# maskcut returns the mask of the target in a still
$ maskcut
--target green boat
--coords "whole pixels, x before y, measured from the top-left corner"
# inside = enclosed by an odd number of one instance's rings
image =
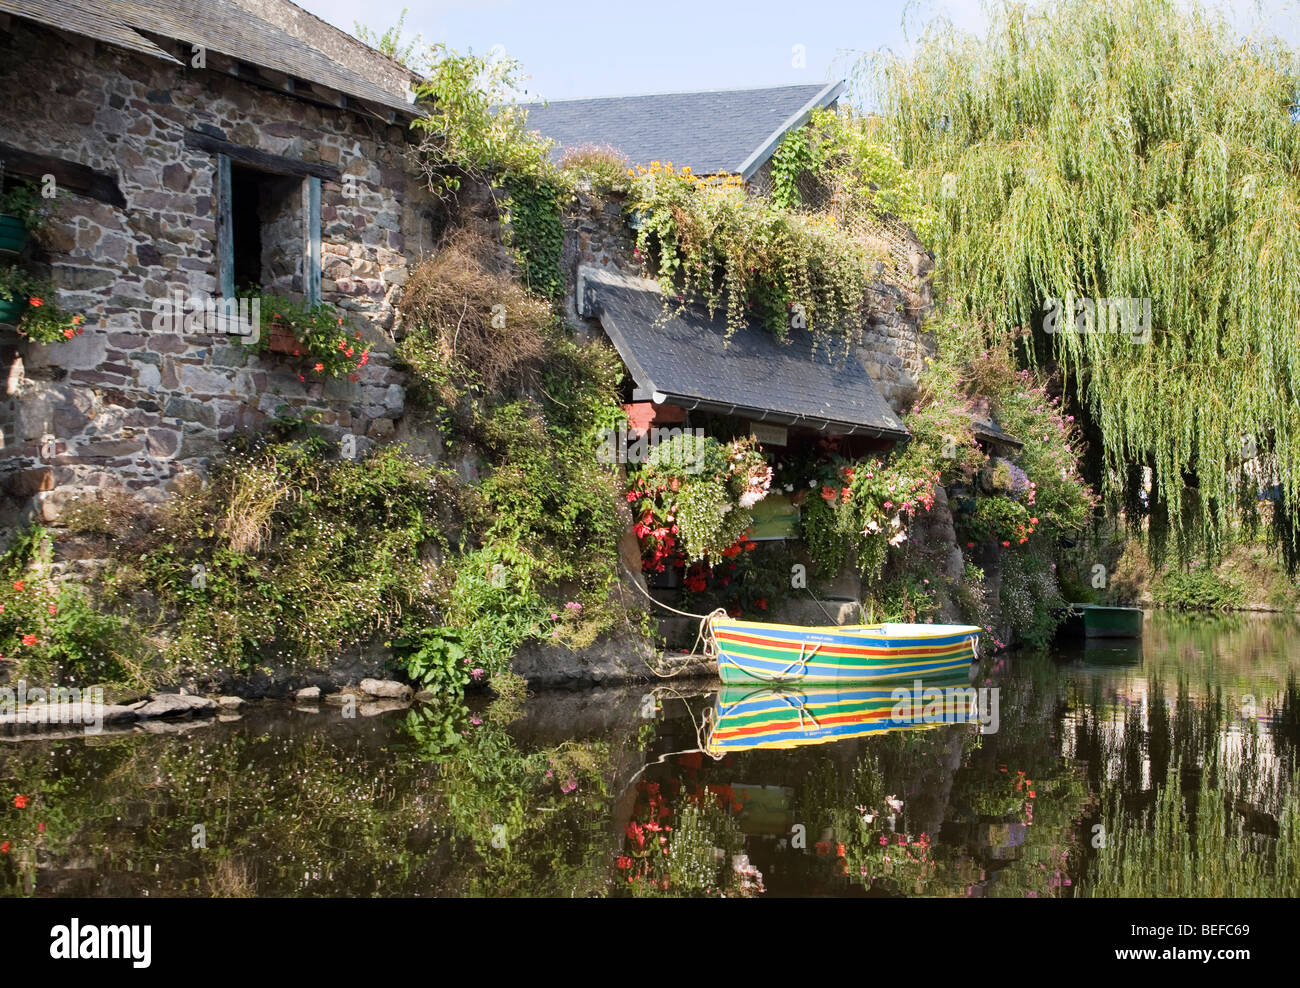
[[[1079,638],[1140,638],[1142,634],[1144,613],[1141,608],[1076,603],[1070,605],[1070,611],[1060,629],[1062,635]]]

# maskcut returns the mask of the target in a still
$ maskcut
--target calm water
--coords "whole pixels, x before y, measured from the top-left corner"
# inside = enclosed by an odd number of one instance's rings
[[[998,730],[983,734],[971,723],[900,727],[887,697],[760,691],[724,692],[709,682],[664,682],[636,689],[538,695],[513,708],[484,702],[361,712],[351,719],[326,703],[314,712],[265,703],[216,723],[66,740],[0,740],[0,895],[273,896],[334,895],[870,895],[1055,896],[1206,891],[1179,882],[1218,881],[1227,894],[1283,894],[1300,869],[1295,823],[1300,629],[1292,618],[1185,618],[1157,613],[1140,645],[995,658],[975,685],[998,688]],[[810,743],[837,730],[859,731],[864,736]]]

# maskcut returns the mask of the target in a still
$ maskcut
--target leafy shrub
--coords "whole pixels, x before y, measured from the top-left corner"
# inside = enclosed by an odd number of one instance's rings
[[[613,192],[624,193],[630,188],[629,162],[625,154],[608,145],[590,143],[575,147],[567,148],[560,158],[559,168],[572,185],[587,182],[593,191],[603,193]]]
[[[1151,590],[1153,600],[1158,606],[1192,610],[1230,610],[1241,606],[1245,600],[1245,588],[1239,583],[1229,578],[1217,575],[1212,568],[1202,567],[1186,571],[1176,570],[1166,573],[1156,581]]]
[[[1048,557],[1038,551],[1022,551],[1005,554],[1000,596],[1001,620],[1013,627],[1024,642],[1035,648],[1046,647],[1064,616],[1066,602],[1061,594],[1052,563]]]
[[[138,672],[140,657],[135,633],[124,619],[100,613],[91,605],[83,588],[56,581],[51,571],[51,544],[49,532],[37,526],[19,535],[0,559],[0,659],[16,665],[19,674],[37,684],[89,685],[126,683]]]

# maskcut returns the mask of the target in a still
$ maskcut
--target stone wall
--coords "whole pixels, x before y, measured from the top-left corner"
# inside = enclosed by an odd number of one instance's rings
[[[70,496],[88,488],[119,488],[158,498],[180,472],[203,469],[237,429],[257,430],[277,416],[314,414],[326,431],[388,437],[405,406],[404,381],[388,360],[397,296],[406,279],[408,236],[423,245],[429,204],[421,182],[406,171],[407,129],[343,109],[324,107],[209,69],[183,68],[13,19],[0,35],[0,136],[8,144],[114,174],[127,203],[123,209],[67,193],[29,260],[54,276],[61,306],[86,315],[85,333],[67,343],[42,346],[0,329],[0,364],[7,386],[0,403],[1,528],[32,517],[53,521]],[[198,128],[250,149],[335,168],[356,179],[357,196],[329,180],[322,187],[322,293],[376,349],[359,379],[316,380],[292,358],[254,354],[233,338],[158,332],[153,322],[155,298],[218,294],[215,154],[184,146],[185,130]],[[304,218],[290,214],[269,228],[279,239],[263,248],[277,291],[303,291],[301,252],[306,245],[305,193],[295,188],[285,198]]]

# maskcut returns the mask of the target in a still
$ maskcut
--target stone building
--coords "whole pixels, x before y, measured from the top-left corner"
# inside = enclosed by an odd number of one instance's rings
[[[70,497],[87,489],[119,488],[157,498],[180,472],[203,469],[233,432],[287,417],[308,418],[361,444],[390,437],[405,405],[404,383],[385,355],[409,262],[432,246],[431,205],[422,182],[405,165],[415,110],[409,70],[284,0],[119,0],[72,4],[55,0],[2,0],[0,8],[0,152],[4,183],[50,180],[59,192],[53,217],[19,262],[53,278],[61,307],[85,315],[84,333],[65,343],[38,345],[0,326],[0,357],[7,389],[0,401],[0,527],[32,519],[55,520]],[[293,356],[254,353],[237,337],[185,332],[158,320],[158,300],[229,297],[251,283],[278,295],[334,303],[347,328],[377,347],[356,378],[320,378]]]

